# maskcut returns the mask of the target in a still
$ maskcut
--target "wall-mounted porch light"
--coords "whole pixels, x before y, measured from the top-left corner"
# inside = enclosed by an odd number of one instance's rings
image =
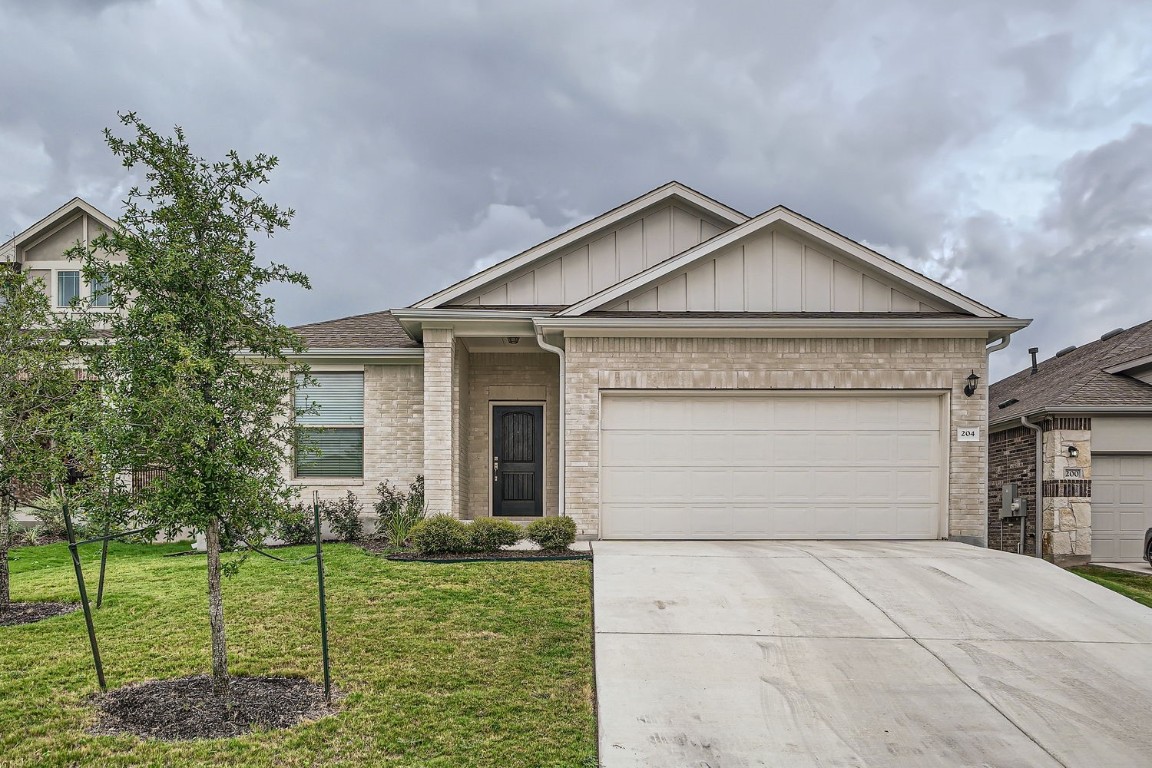
[[[1078,448],[1074,445],[1068,445],[1066,448],[1068,458],[1074,458],[1078,457],[1079,453]]]
[[[980,377],[974,373],[974,369],[967,378],[967,383],[963,390],[965,396],[970,397],[975,394]]]

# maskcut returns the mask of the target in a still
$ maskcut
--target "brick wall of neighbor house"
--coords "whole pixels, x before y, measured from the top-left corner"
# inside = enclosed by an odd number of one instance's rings
[[[367,365],[364,369],[364,479],[354,481],[300,481],[301,499],[310,500],[313,489],[319,492],[322,499],[341,497],[348,491],[355,493],[364,507],[364,516],[373,514],[372,505],[376,500],[376,486],[386,480],[405,489],[424,469],[423,367],[419,365]]]
[[[981,339],[692,339],[670,338],[567,338],[566,416],[567,465],[566,484],[566,513],[576,520],[581,536],[596,536],[599,529],[599,389],[608,388],[813,389],[950,389],[949,535],[980,543],[986,542],[987,510],[987,445],[985,441],[960,443],[955,438],[956,426],[985,426],[987,417],[985,340]],[[981,378],[981,392],[970,398],[963,396],[964,381],[973,369]]]
[[[1022,527],[1020,519],[1011,518],[1001,521],[999,515],[1002,502],[1003,485],[1007,483],[1017,483],[1019,496],[1027,500],[1028,514],[1026,525],[1028,534],[1024,544],[1023,554],[1034,553],[1037,512],[1035,488],[1035,432],[1022,426],[989,434],[988,502],[988,547],[1009,552],[1018,552]]]
[[[490,475],[491,467],[490,418],[491,402],[543,401],[545,405],[545,515],[558,515],[559,393],[559,358],[552,353],[474,353],[469,355],[470,373],[467,379],[468,417],[464,434],[467,447],[466,473],[469,491],[465,497],[464,518],[473,518],[490,515]]]
[[[1091,557],[1091,419],[1059,417],[1044,421],[1044,473],[1043,484],[1044,556],[1058,565],[1065,566],[1087,564]],[[1066,453],[1069,446],[1077,447],[1078,457],[1070,458]]]

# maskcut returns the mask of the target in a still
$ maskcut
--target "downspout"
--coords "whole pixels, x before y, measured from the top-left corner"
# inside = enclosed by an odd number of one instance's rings
[[[566,447],[565,443],[566,427],[565,395],[566,389],[566,363],[565,350],[561,347],[550,344],[545,341],[542,329],[537,326],[536,331],[538,345],[544,350],[555,353],[559,359],[559,420],[558,481],[558,516],[566,516],[566,488],[565,484],[566,474]]]
[[[1035,537],[1035,556],[1043,560],[1043,490],[1042,486],[1043,480],[1043,428],[1028,420],[1028,416],[1020,416],[1021,425],[1034,431],[1036,440],[1035,445],[1036,476],[1035,487],[1035,512],[1036,516]]]

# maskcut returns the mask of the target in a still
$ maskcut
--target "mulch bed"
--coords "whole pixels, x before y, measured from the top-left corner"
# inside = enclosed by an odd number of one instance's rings
[[[12,626],[33,623],[45,619],[69,613],[80,609],[80,605],[76,603],[42,602],[11,602],[9,610],[0,614],[0,626]]]
[[[332,714],[336,709],[324,701],[323,686],[301,678],[269,677],[231,677],[228,699],[213,694],[209,676],[201,675],[170,680],[154,681],[132,685],[93,697],[101,715],[92,732],[103,734],[124,734],[169,741],[234,737],[255,729],[283,729]]]
[[[526,561],[547,561],[592,560],[591,552],[524,550],[501,550],[496,552],[460,554],[446,554],[431,556],[426,556],[405,552],[386,555],[386,559],[396,561],[445,563],[452,562]]]

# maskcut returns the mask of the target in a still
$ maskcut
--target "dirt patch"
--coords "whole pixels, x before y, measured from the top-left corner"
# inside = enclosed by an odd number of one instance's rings
[[[93,732],[103,734],[127,734],[168,741],[235,737],[255,729],[283,729],[332,714],[336,709],[324,701],[323,686],[301,678],[267,677],[232,677],[227,698],[214,695],[209,676],[201,675],[170,680],[154,681],[129,686],[93,697],[101,715]]]
[[[80,609],[80,605],[76,603],[38,602],[12,602],[8,610],[0,614],[0,626],[12,626],[33,623],[49,618],[73,612]]]

